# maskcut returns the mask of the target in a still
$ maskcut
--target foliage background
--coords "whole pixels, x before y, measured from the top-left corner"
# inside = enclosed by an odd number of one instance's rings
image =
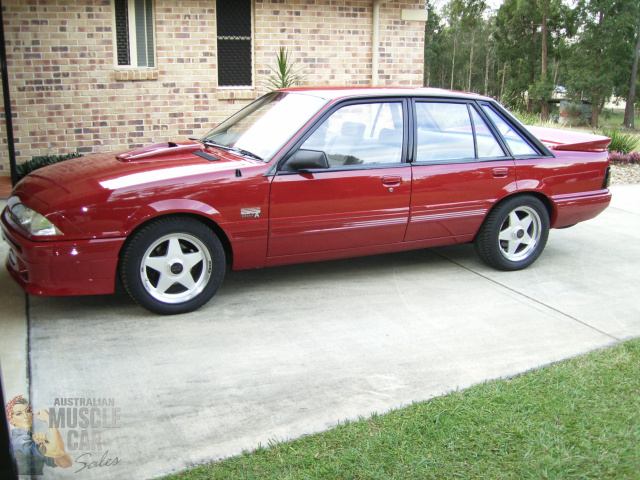
[[[637,91],[637,79],[632,77],[635,49],[640,30],[640,2],[636,0],[505,0],[499,5],[482,0],[425,0],[430,19],[425,24],[425,86],[471,91],[495,97],[509,107],[533,113],[544,113],[544,108],[555,96],[554,91],[566,91],[565,99],[592,103],[591,127],[596,127],[606,102],[610,100],[625,100],[631,88]]]

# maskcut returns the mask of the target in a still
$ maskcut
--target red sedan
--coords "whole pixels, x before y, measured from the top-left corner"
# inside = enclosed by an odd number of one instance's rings
[[[10,247],[6,266],[15,280],[31,295],[111,294],[118,278],[133,299],[151,311],[163,314],[186,313],[205,304],[220,286],[227,268],[244,269],[384,253],[473,241],[480,257],[495,268],[514,271],[531,265],[543,252],[550,228],[561,228],[595,217],[610,204],[607,137],[523,126],[494,100],[483,96],[431,89],[290,89],[266,94],[200,138],[184,143],[162,143],[118,154],[98,154],[55,164],[30,174],[15,187],[2,216],[2,233]]]

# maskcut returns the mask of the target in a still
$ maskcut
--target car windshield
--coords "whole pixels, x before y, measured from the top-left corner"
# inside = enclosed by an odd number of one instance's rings
[[[259,157],[265,161],[269,161],[304,124],[312,118],[325,104],[326,100],[315,96],[299,93],[273,92],[262,97],[230,117],[203,137],[201,141],[214,143],[222,147],[234,149]]]

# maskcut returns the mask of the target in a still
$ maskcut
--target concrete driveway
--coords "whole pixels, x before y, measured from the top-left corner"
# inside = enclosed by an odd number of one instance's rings
[[[383,412],[490,379],[511,375],[640,335],[640,185],[614,187],[614,204],[600,217],[567,230],[552,230],[545,252],[535,265],[521,272],[507,273],[492,270],[478,260],[471,244],[332,262],[230,273],[215,299],[198,312],[172,317],[157,317],[132,304],[123,292],[104,297],[28,298],[28,325],[24,319],[24,296],[3,270],[0,277],[3,311],[12,313],[2,323],[3,332],[2,361],[6,397],[28,393],[34,409],[69,406],[61,432],[74,463],[70,469],[47,470],[45,478],[151,478],[267,444],[271,439],[288,439],[329,428],[340,421]],[[82,429],[82,403],[96,409],[94,418]]]

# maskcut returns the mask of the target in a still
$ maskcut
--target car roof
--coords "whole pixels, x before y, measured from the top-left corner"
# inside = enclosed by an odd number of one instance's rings
[[[461,99],[484,100],[493,101],[493,99],[479,94],[435,88],[423,87],[410,88],[404,87],[293,87],[280,90],[278,91],[297,93],[304,93],[320,97],[329,100],[348,98],[390,96],[403,96],[420,97],[443,98]]]

